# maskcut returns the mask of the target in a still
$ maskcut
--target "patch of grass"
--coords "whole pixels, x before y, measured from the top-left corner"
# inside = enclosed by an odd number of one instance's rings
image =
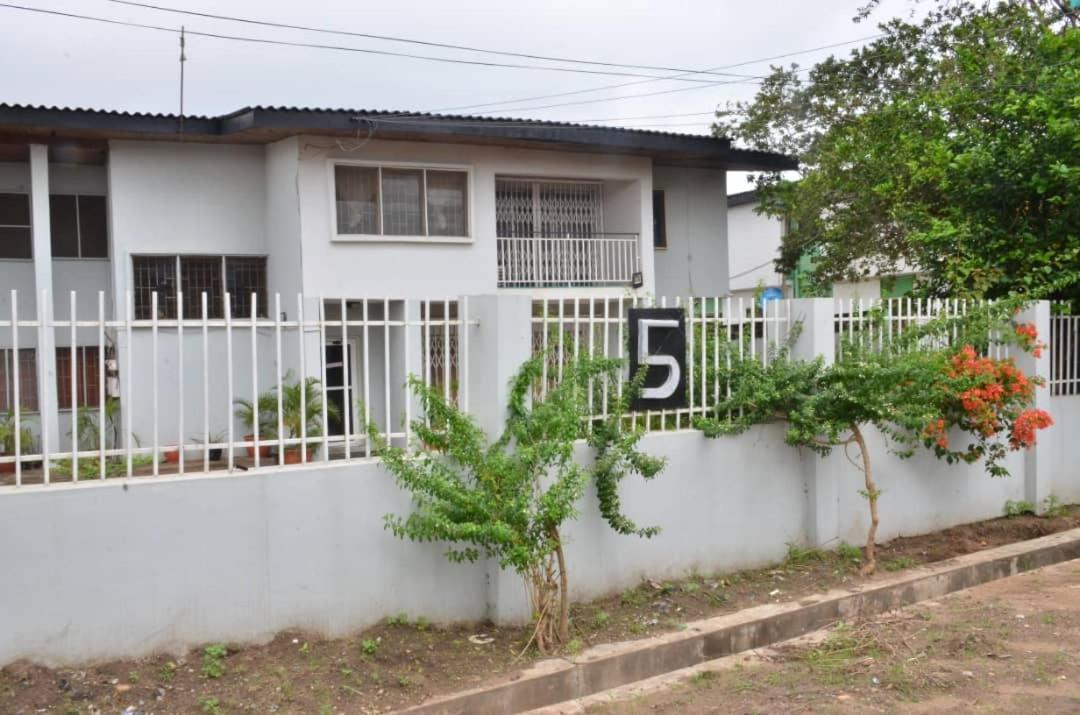
[[[641,623],[636,621],[631,623],[628,627],[628,629],[632,634],[639,635],[645,632],[645,626]]]
[[[387,617],[386,624],[393,627],[408,625],[409,621],[408,614],[402,612],[394,616]]]
[[[814,562],[820,562],[826,560],[827,557],[825,552],[817,548],[805,548],[789,542],[784,565],[788,567],[793,567],[804,566]]]
[[[882,568],[886,571],[894,572],[911,568],[920,564],[915,558],[905,556],[894,559],[886,560],[881,563]]]
[[[846,565],[851,566],[858,566],[862,565],[863,555],[862,549],[858,547],[841,541],[836,553],[839,560]]]
[[[319,709],[319,715],[333,715],[333,706],[329,703],[323,703]]]
[[[157,676],[158,680],[167,683],[173,680],[177,671],[177,664],[172,661],[168,661],[161,666],[157,672]]]
[[[412,684],[410,678],[406,675],[402,675],[397,678],[397,684],[399,688],[404,689],[409,688]]]
[[[222,712],[219,700],[214,697],[204,697],[199,699],[199,705],[202,712],[208,715],[220,715]]]
[[[227,648],[222,644],[214,644],[204,648],[201,669],[201,673],[203,677],[210,679],[217,679],[222,677],[225,673],[225,668],[224,659],[227,654]]]
[[[1024,500],[1007,500],[1004,505],[1003,512],[1005,516],[1011,518],[1026,515],[1034,515],[1036,512],[1035,506],[1032,502]]]
[[[379,645],[375,639],[363,639],[361,645],[361,649],[364,654],[369,656],[373,656],[377,653]]]
[[[1067,507],[1055,494],[1050,494],[1042,501],[1042,512],[1045,517],[1057,517],[1065,515],[1067,511]]]
[[[708,599],[711,604],[718,607],[726,604],[729,600],[728,595],[722,591],[716,591],[708,593]]]
[[[414,625],[417,630],[421,631],[425,631],[429,629],[431,624],[429,620],[425,616],[420,616],[415,620]]]
[[[595,627],[602,630],[610,621],[611,617],[609,613],[603,610],[598,610],[594,616],[593,621]]]
[[[623,591],[620,597],[621,605],[638,607],[644,605],[648,599],[640,588],[630,588]]]
[[[579,639],[575,638],[570,641],[567,645],[567,650],[570,655],[576,655],[580,653],[584,648],[584,643]]]
[[[877,650],[871,641],[860,636],[846,623],[840,622],[823,643],[807,652],[804,657],[805,662],[822,682],[832,685],[841,685],[848,681],[847,669],[854,663],[863,658],[877,656]]]
[[[701,590],[701,585],[696,581],[688,581],[681,584],[680,589],[684,594],[692,594],[696,593]]]
[[[700,687],[708,684],[717,679],[717,672],[710,670],[704,670],[696,673],[690,677],[689,681],[692,686]]]

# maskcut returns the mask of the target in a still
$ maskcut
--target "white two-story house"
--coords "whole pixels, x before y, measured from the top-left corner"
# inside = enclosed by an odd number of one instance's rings
[[[51,317],[64,321],[71,313],[70,291],[77,291],[77,318],[92,321],[99,317],[98,292],[108,318],[151,319],[155,291],[159,320],[200,317],[205,292],[210,319],[296,313],[298,294],[328,315],[358,309],[357,299],[393,300],[454,299],[458,296],[522,291],[538,298],[567,295],[608,297],[634,294],[720,296],[728,294],[726,171],[794,169],[789,157],[733,148],[728,139],[551,122],[373,111],[255,107],[212,118],[42,107],[0,105],[0,317],[12,315],[11,290],[16,290],[20,320],[39,317],[38,297],[52,295]],[[94,327],[80,326],[73,337],[78,346],[72,363],[69,335],[58,331],[54,345],[39,347],[34,330],[21,331],[17,353],[10,330],[0,333],[0,412],[12,407],[14,363],[19,361],[20,400],[26,410],[56,420],[62,436],[71,405],[96,406],[100,340]],[[109,364],[124,366],[127,335],[110,333],[106,340]],[[151,353],[139,348],[131,371],[148,375]],[[327,372],[327,390],[352,384],[353,376]],[[161,348],[159,385],[171,372],[168,346]],[[341,352],[317,358],[341,366]],[[236,342],[238,363],[250,343]]]

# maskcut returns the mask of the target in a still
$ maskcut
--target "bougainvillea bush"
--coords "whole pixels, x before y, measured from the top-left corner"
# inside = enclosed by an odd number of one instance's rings
[[[765,366],[757,359],[740,358],[737,346],[730,345],[714,377],[731,385],[730,394],[717,405],[710,416],[699,419],[695,425],[709,437],[740,433],[757,424],[780,422],[787,425],[786,442],[825,455],[840,447],[862,474],[871,517],[865,548],[864,574],[874,571],[879,491],[875,483],[865,430],[872,426],[885,436],[891,452],[906,458],[922,447],[950,463],[983,461],[991,476],[1008,475],[1002,461],[1009,451],[1033,446],[1036,431],[1051,426],[1050,415],[1030,407],[1039,381],[1022,373],[1013,360],[987,357],[991,334],[1021,350],[1040,355],[1043,347],[1032,325],[1013,323],[1015,305],[1002,304],[986,313],[958,318],[940,319],[886,338],[880,328],[881,314],[867,315],[867,332],[845,337],[836,363],[827,366],[822,360],[796,361],[782,347]]]

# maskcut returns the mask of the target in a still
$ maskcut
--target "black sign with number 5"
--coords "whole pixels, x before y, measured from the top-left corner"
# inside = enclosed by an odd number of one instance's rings
[[[631,405],[634,410],[651,410],[681,408],[686,406],[686,340],[684,311],[680,308],[643,308],[629,310],[629,325],[630,377],[638,375],[638,371],[643,368],[647,370],[643,386]]]

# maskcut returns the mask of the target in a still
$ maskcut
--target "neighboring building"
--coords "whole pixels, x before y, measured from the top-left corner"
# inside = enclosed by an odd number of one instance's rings
[[[158,320],[201,316],[200,293],[207,292],[209,319],[275,315],[274,295],[281,294],[281,313],[295,316],[303,294],[306,315],[356,315],[362,298],[378,299],[392,314],[403,298],[452,300],[461,295],[515,291],[537,296],[714,295],[728,292],[726,171],[794,169],[794,159],[769,153],[734,149],[728,139],[548,122],[354,110],[249,107],[217,118],[0,105],[0,316],[11,316],[10,290],[17,290],[20,319],[39,316],[35,298],[48,291],[57,320],[70,316],[70,291],[79,291],[78,320],[98,320],[97,292],[103,290],[106,318],[151,320],[156,290]],[[13,360],[19,360],[22,401],[30,410],[62,414],[71,403],[70,370],[79,376],[77,404],[94,405],[99,362],[97,329],[79,327],[74,366],[67,335],[40,351],[33,330],[20,331],[20,353],[13,353],[10,331],[0,333],[0,411],[11,407]],[[126,350],[149,355],[147,325],[130,334],[110,328],[106,337],[110,369],[121,366],[120,380],[150,380],[151,360],[135,360],[134,375],[122,375]],[[233,344],[235,364],[249,364],[251,348],[272,355],[272,336],[252,331],[252,340]],[[176,380],[175,348],[162,347],[159,381]],[[313,353],[307,366],[341,362],[341,347],[335,355]],[[215,336],[209,358],[223,361],[225,345]],[[259,359],[260,385],[270,374],[272,359]],[[348,350],[354,355],[361,337],[349,335]],[[326,389],[343,389],[330,370]],[[223,377],[215,373],[210,391],[221,388]],[[147,413],[136,403],[136,424]]]
[[[730,292],[734,296],[751,297],[760,290],[772,288],[782,291],[785,297],[832,297],[842,300],[872,300],[902,296],[911,292],[914,286],[914,272],[902,271],[889,276],[875,275],[862,281],[835,283],[823,295],[808,283],[807,278],[812,267],[812,257],[805,255],[792,275],[784,275],[775,271],[775,264],[787,227],[787,220],[757,213],[758,201],[755,190],[728,195],[728,251]]]

